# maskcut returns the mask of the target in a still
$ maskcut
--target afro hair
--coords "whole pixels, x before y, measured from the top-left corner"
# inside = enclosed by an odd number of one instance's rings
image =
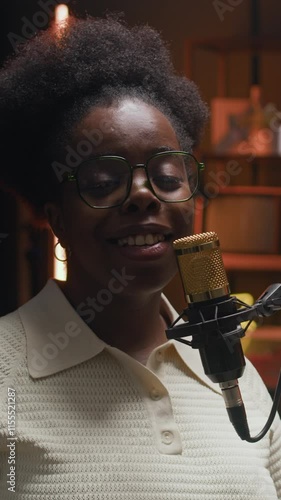
[[[52,167],[52,161],[64,158],[64,149],[70,138],[75,126],[91,106],[101,102],[109,104],[122,96],[131,95],[153,104],[169,117],[178,135],[182,148],[192,149],[198,142],[208,113],[195,84],[184,77],[176,75],[168,50],[157,31],[148,26],[129,27],[121,20],[113,16],[101,19],[88,18],[84,19],[71,18],[67,26],[57,33],[51,28],[38,34],[20,48],[17,54],[7,61],[0,73],[0,144],[1,156],[0,183],[26,201],[32,209],[38,222],[44,219],[44,204],[58,196],[60,185]]]

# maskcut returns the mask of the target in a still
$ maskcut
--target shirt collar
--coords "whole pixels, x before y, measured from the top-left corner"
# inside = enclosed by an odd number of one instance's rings
[[[25,330],[27,342],[27,363],[30,376],[35,379],[48,376],[77,365],[94,357],[105,349],[114,352],[118,351],[99,339],[79,315],[66,298],[55,280],[49,279],[46,285],[35,297],[19,308],[19,313]],[[220,392],[218,385],[211,382],[204,372],[198,351],[171,339],[161,346],[161,350],[174,346],[178,354],[196,377],[217,392]],[[171,322],[177,318],[178,314],[164,295],[162,295],[161,308],[162,316],[170,318]]]

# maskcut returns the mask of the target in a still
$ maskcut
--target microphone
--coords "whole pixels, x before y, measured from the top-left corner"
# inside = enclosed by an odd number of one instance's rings
[[[249,307],[230,295],[230,289],[223,263],[218,236],[215,232],[206,232],[175,240],[173,244],[177,258],[178,266],[188,306],[174,323],[166,330],[167,338],[173,338],[194,348],[198,348],[205,373],[213,382],[219,383],[230,420],[241,439],[251,442],[257,441],[263,437],[271,424],[278,406],[281,388],[281,375],[279,380],[276,393],[277,404],[274,397],[274,405],[267,423],[259,435],[253,439],[250,435],[246,413],[239,387],[238,380],[243,374],[245,366],[245,360],[240,339],[245,335],[245,331],[241,326],[240,322],[246,319],[252,320],[255,316],[267,316],[281,308],[281,284],[275,284],[268,288],[253,307]],[[186,314],[188,322],[175,326],[178,320]],[[190,335],[194,336],[191,342],[182,338]],[[243,304],[244,309],[238,309]]]

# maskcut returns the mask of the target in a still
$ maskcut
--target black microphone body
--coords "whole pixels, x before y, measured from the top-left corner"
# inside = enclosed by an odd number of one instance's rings
[[[217,322],[212,322],[212,326],[205,328],[201,335],[197,335],[192,347],[196,347],[197,343],[205,373],[212,381],[218,383],[236,379],[242,376],[245,366],[245,360],[240,339],[244,334],[243,329],[237,325],[237,319],[230,317],[237,312],[237,307],[234,298],[227,295],[222,297],[200,302],[193,303],[189,305],[188,312],[189,325],[197,324],[203,320],[203,324],[209,320],[217,319]],[[221,325],[219,320],[224,317],[228,317],[228,321]]]

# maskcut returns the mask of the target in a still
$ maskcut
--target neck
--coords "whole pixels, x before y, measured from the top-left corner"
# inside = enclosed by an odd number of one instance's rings
[[[160,311],[161,301],[161,291],[133,295],[116,294],[113,298],[100,296],[101,300],[98,302],[94,297],[98,296],[93,289],[91,291],[79,290],[69,278],[65,283],[59,285],[69,301],[83,319],[99,338],[108,344],[125,352],[142,362],[144,362],[154,348],[166,342],[167,338],[165,332],[167,325]]]

